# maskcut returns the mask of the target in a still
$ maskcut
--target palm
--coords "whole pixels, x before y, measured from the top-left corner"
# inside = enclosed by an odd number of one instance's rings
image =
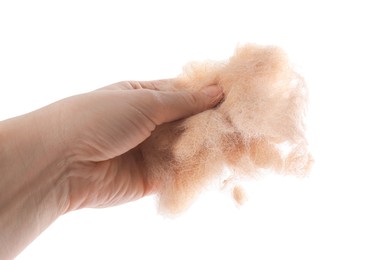
[[[84,146],[78,151],[81,157],[76,170],[76,177],[73,176],[71,182],[71,208],[94,207],[103,207],[115,205],[138,199],[146,195],[151,189],[147,184],[144,173],[141,169],[141,155],[135,147],[149,136],[155,127],[154,122],[146,115],[139,114],[137,108],[132,106],[130,98],[125,104],[120,105],[125,114],[135,113],[136,116],[130,115],[127,120],[120,118],[124,115],[116,112],[119,110],[115,103],[107,104],[101,107],[99,103],[103,96],[112,94],[108,90],[115,92],[119,90],[129,90],[140,87],[128,83],[124,85],[114,84],[98,91],[83,96],[86,107],[95,107],[95,109],[87,109],[83,116],[85,124],[81,122],[74,122],[75,125],[79,125],[79,138],[84,140]],[[91,124],[98,125],[94,132],[85,130],[91,128]],[[80,110],[85,110],[80,108],[82,97],[77,97],[76,100]],[[99,115],[108,115],[113,115],[109,118]]]
[[[223,95],[221,90],[219,95],[212,96],[201,93],[171,93],[165,90],[173,90],[174,81],[170,80],[163,81],[143,82],[125,82],[117,83],[96,91],[66,99],[59,103],[60,126],[62,142],[66,144],[71,152],[69,157],[74,158],[74,162],[69,179],[70,210],[85,207],[102,207],[114,205],[138,199],[153,191],[154,187],[150,187],[146,179],[146,174],[141,166],[143,161],[141,153],[136,147],[145,140],[158,125],[197,113],[214,106],[219,102]],[[153,90],[162,90],[158,92]]]
[[[109,160],[98,162],[92,162],[84,164],[79,170],[79,178],[74,179],[74,185],[76,185],[76,192],[71,194],[71,208],[92,207],[105,207],[119,204],[141,198],[148,193],[149,187],[147,187],[143,172],[140,170],[139,165],[135,162],[139,159],[134,150]],[[81,176],[85,176],[85,178],[81,178]]]

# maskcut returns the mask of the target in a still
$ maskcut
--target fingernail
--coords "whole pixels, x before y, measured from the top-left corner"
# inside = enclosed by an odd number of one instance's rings
[[[214,85],[212,86],[208,86],[204,88],[201,90],[202,92],[210,97],[215,97],[221,94],[223,90],[222,89],[221,87]]]

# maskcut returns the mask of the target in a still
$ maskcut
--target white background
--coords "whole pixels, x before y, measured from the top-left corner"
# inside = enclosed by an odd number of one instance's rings
[[[59,219],[20,255],[19,259],[268,259],[372,259],[372,216],[371,120],[372,106],[371,93],[372,29],[371,8],[366,1],[178,1],[6,1],[0,0],[0,120],[30,111],[64,97],[92,90],[120,80],[133,79],[147,80],[178,76],[185,63],[192,60],[225,59],[229,57],[238,43],[250,42],[283,46],[306,80],[310,91],[310,102],[308,116],[308,135],[315,161],[312,173],[304,179],[271,175],[247,183],[249,199],[245,206],[238,209],[226,194],[211,191],[204,194],[186,214],[174,220],[158,217],[153,197],[110,209],[89,209],[67,214]]]

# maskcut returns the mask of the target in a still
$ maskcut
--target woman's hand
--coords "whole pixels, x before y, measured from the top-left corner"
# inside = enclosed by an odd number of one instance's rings
[[[69,157],[73,164],[68,180],[68,185],[70,197],[69,202],[69,210],[85,207],[104,207],[138,199],[151,192],[152,188],[148,186],[141,168],[141,158],[136,149],[132,149],[149,137],[157,125],[183,118],[213,107],[219,102],[223,94],[221,88],[214,86],[204,89],[205,92],[165,91],[172,88],[173,80],[164,80],[149,82],[120,82],[96,91],[66,99],[54,105],[59,106],[61,124],[58,128],[63,132],[59,135],[63,138],[62,142],[68,146]]]
[[[5,259],[14,257],[57,218],[68,211],[86,207],[105,207],[138,199],[153,191],[153,187],[149,187],[141,169],[141,158],[134,148],[148,137],[157,125],[193,115],[215,106],[223,97],[222,89],[216,86],[208,86],[199,92],[174,91],[174,80],[162,80],[146,82],[120,82],[95,91],[67,98],[25,115],[0,122],[0,258]]]

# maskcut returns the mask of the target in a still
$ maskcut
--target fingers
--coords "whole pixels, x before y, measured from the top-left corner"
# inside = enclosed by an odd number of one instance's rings
[[[131,83],[141,86],[140,87],[140,88],[145,89],[156,90],[165,91],[174,90],[175,80],[176,79],[163,79],[161,80],[143,81],[135,81]]]
[[[174,89],[174,84],[175,80],[173,79],[161,79],[163,80],[143,81],[123,81],[115,83],[99,89],[97,90],[128,90],[143,89],[156,90],[160,90],[165,91]]]
[[[150,112],[153,119],[158,125],[166,122],[170,122],[176,120],[193,115],[214,107],[221,101],[224,95],[221,87],[214,85],[212,86],[208,86],[197,92],[177,91],[157,91],[151,92],[155,97],[154,104],[154,108],[161,108],[159,109],[154,109]]]
[[[132,100],[133,101],[132,105],[136,107],[149,118],[158,125],[176,120],[193,115],[214,107],[221,101],[224,95],[221,87],[214,85],[208,86],[197,92],[184,91],[176,90],[174,86],[175,84],[175,79],[163,79],[165,80],[145,81],[126,81],[115,83],[99,90],[108,90],[125,91],[124,95],[127,97],[131,96],[132,98],[126,101]],[[132,91],[127,92],[127,90],[136,90]]]

